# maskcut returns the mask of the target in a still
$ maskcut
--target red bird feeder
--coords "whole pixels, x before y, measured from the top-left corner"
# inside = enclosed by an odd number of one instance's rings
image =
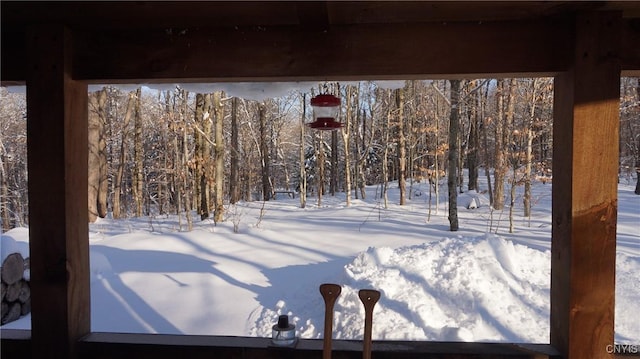
[[[307,124],[310,128],[318,130],[331,131],[339,129],[344,125],[341,122],[337,121],[341,102],[338,97],[328,94],[322,94],[311,98],[311,105],[313,108],[313,116],[314,122],[309,123]]]

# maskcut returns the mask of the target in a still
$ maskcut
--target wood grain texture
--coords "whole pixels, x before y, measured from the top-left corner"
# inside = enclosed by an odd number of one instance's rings
[[[87,159],[88,153],[87,130],[87,85],[71,79],[71,39],[69,31],[62,26],[33,27],[28,34],[29,74],[27,81],[27,146],[28,152],[31,276],[32,294],[32,331],[34,358],[55,358],[72,356],[77,339],[90,331],[90,309],[87,191]]]
[[[553,227],[552,234],[551,342],[567,359],[592,358],[612,358],[606,351],[606,346],[613,343],[614,330],[615,257],[617,198],[617,177],[619,122],[619,83],[620,73],[619,42],[621,19],[618,13],[591,13],[579,16],[576,21],[576,35],[574,51],[574,63],[571,70],[556,77],[554,99],[554,182],[552,208]]]
[[[168,2],[57,3],[2,2],[2,83],[7,84],[24,83],[26,76],[26,53],[24,43],[26,28],[31,24],[45,21],[68,24],[78,42],[74,57],[81,61],[73,77],[94,82],[183,82],[301,80],[323,79],[434,78],[551,75],[567,70],[572,55],[566,49],[574,30],[570,20],[571,13],[592,9],[617,9],[625,16],[620,48],[623,68],[626,75],[640,74],[640,19],[640,4],[633,2],[342,2]]]
[[[477,76],[481,74],[537,73],[550,74],[566,69],[570,59],[566,46],[569,36],[567,24],[561,21],[433,24],[391,24],[335,25],[325,31],[302,31],[297,27],[260,27],[225,29],[206,28],[190,29],[181,33],[168,33],[163,29],[143,31],[84,31],[76,37],[76,57],[75,78],[96,81],[179,81],[187,82],[296,80],[309,79],[373,79],[441,77],[447,75]]]
[[[621,63],[623,76],[640,77],[640,18],[635,18],[629,19],[623,22],[623,27],[621,37],[621,45],[620,43],[621,51]]]
[[[98,359],[109,358],[152,358],[156,359],[186,357],[193,359],[206,358],[243,358],[252,359],[267,358],[316,359],[322,358],[323,341],[319,339],[301,339],[294,350],[269,347],[270,338],[192,336],[137,334],[93,333],[83,340],[81,345],[83,357]],[[492,343],[466,343],[391,341],[374,341],[372,345],[372,357],[378,359],[416,359],[420,358],[461,359],[544,359],[548,358],[559,359],[556,351],[548,345]],[[336,340],[333,347],[332,359],[362,359],[363,341]]]

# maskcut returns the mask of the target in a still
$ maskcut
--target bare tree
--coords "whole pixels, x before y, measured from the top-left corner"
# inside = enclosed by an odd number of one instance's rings
[[[490,82],[488,81],[484,90],[479,92],[481,94],[480,103],[481,122],[480,122],[483,139],[484,170],[484,173],[487,180],[487,189],[491,207],[493,208],[493,203],[494,199],[493,194],[493,188],[491,178],[490,169],[492,164],[491,157],[488,134],[489,132],[489,128],[492,122],[491,117],[487,117],[487,105]]]
[[[480,112],[481,92],[479,88],[471,94],[468,100],[472,104],[467,107],[467,111],[469,123],[469,131],[467,143],[467,160],[469,177],[468,182],[468,191],[479,191],[479,187],[478,183],[479,177],[478,168],[479,170],[479,154],[480,146],[479,125],[481,117]],[[469,82],[472,86],[476,86],[477,80]]]
[[[139,87],[136,91],[136,98],[134,116],[134,157],[133,155],[134,164],[133,187],[132,185],[133,197],[135,204],[136,216],[139,217],[143,215],[143,195],[144,197],[143,188],[143,173],[144,165],[143,161],[142,124],[142,116],[140,103],[141,101],[141,90]]]
[[[626,178],[630,181],[636,175],[636,185],[634,193],[640,196],[640,102],[640,78],[621,78],[621,110],[620,115],[621,119],[620,130],[620,178]]]
[[[26,123],[26,99],[24,94],[18,93],[10,93],[3,86],[0,90],[1,99],[0,104],[0,232],[28,224],[27,168]]]
[[[305,162],[305,130],[306,108],[306,96],[303,92],[302,97],[302,109],[301,118],[300,133],[299,158],[300,162],[299,167],[300,167],[299,178],[299,191],[300,207],[305,209],[306,205],[307,185],[307,178]]]
[[[337,131],[331,131],[331,150],[330,152],[331,156],[330,160],[331,172],[329,187],[329,191],[331,196],[335,196],[338,189],[338,179],[339,175],[338,164],[338,142]]]
[[[398,173],[398,184],[400,193],[399,204],[404,206],[406,203],[406,157],[407,159],[406,150],[406,138],[404,125],[405,121],[404,111],[405,103],[404,89],[400,88],[395,90],[396,98],[396,104],[398,116],[397,127],[398,141],[397,145]]]
[[[89,145],[88,168],[89,166],[88,181],[89,185],[88,192],[88,198],[89,222],[95,221],[98,217],[105,218],[107,214],[107,193],[108,189],[107,166],[106,141],[105,137],[106,111],[107,91],[104,87],[103,89],[89,94],[88,138]]]
[[[238,98],[233,96],[231,108],[231,138],[230,161],[230,180],[229,185],[230,199],[230,203],[233,204],[237,203],[240,199],[240,183],[239,169],[240,149],[238,137]]]
[[[180,154],[179,169],[182,180],[182,195],[184,206],[184,212],[187,225],[187,230],[191,231],[193,227],[193,220],[191,216],[192,204],[192,197],[193,191],[191,173],[189,152],[188,125],[187,118],[188,96],[188,92],[182,89],[181,92],[181,102],[179,110],[179,116],[182,126],[182,134],[180,146],[181,151]]]
[[[215,123],[215,177],[215,196],[214,203],[215,207],[214,214],[214,223],[222,222],[224,219],[224,165],[225,161],[224,156],[225,152],[225,148],[223,132],[224,110],[221,92],[215,92],[213,96],[213,116]]]
[[[384,202],[384,209],[388,208],[388,199],[389,169],[388,161],[389,159],[389,147],[390,135],[392,124],[392,116],[393,116],[391,104],[391,90],[385,90],[385,96],[387,100],[386,116],[386,120],[383,127],[383,137],[382,144],[383,148],[382,165],[382,198]]]
[[[325,156],[326,158],[325,144],[323,136],[323,131],[314,131],[315,142],[316,164],[316,184],[317,206],[320,207],[322,203],[322,198],[325,193],[325,181],[326,177],[325,172]]]
[[[457,209],[457,179],[458,157],[459,155],[457,146],[459,133],[459,120],[460,80],[450,80],[451,88],[451,108],[449,126],[449,145],[448,168],[448,183],[449,205],[449,215],[450,231],[457,231],[459,227]]]
[[[270,160],[267,134],[266,111],[266,105],[262,102],[259,106],[259,115],[260,137],[261,163],[262,179],[262,197],[265,202],[271,199],[273,195],[270,180]]]
[[[346,103],[344,121],[344,126],[341,132],[345,150],[344,153],[345,158],[344,161],[345,185],[346,206],[349,207],[351,204],[351,190],[352,186],[351,169],[351,162],[350,139],[353,114],[354,110],[353,102],[353,98],[355,95],[357,100],[357,88],[351,85],[347,85],[345,91]],[[355,110],[357,113],[357,108]]]
[[[497,210],[502,210],[504,207],[504,202],[505,198],[504,193],[504,184],[507,170],[507,166],[505,136],[506,128],[505,130],[504,99],[505,84],[503,79],[499,79],[497,82],[496,91],[496,101],[497,113],[495,121],[495,148],[494,146],[495,156],[494,183],[493,198],[493,208]]]
[[[128,96],[128,100],[125,114],[123,119],[121,137],[119,157],[115,180],[114,179],[113,202],[113,218],[122,218],[122,209],[123,181],[127,158],[127,147],[128,137],[130,132],[129,127],[132,118],[135,114],[136,108],[136,102],[139,100],[136,91],[131,91]]]
[[[194,127],[195,157],[196,188],[195,188],[198,201],[197,209],[201,219],[202,220],[209,218],[210,197],[209,184],[211,177],[210,150],[212,121],[211,94],[205,94],[197,93],[195,96],[195,114]]]

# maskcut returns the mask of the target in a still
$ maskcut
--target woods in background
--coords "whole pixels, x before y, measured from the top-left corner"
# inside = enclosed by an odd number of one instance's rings
[[[447,183],[450,203],[455,203],[456,194],[465,191],[487,192],[494,210],[509,210],[511,219],[517,202],[522,204],[524,218],[528,217],[533,203],[530,192],[532,181],[552,181],[552,156],[553,78],[530,79],[489,79],[438,81],[406,81],[403,88],[391,89],[378,87],[375,82],[329,83],[305,93],[293,92],[287,96],[259,101],[230,97],[223,92],[191,93],[180,87],[166,91],[143,89],[128,91],[112,87],[89,93],[89,220],[111,215],[115,218],[179,214],[181,231],[191,229],[194,213],[202,220],[211,218],[216,222],[224,221],[228,207],[239,201],[271,200],[279,193],[299,193],[301,208],[311,198],[320,206],[323,196],[344,193],[347,207],[353,198],[364,198],[364,185],[379,185],[381,205],[388,206],[386,191],[391,181],[400,187],[400,206],[420,194],[413,190],[413,184],[422,180],[430,182],[429,217],[433,203],[437,214],[440,188]],[[0,113],[0,215],[3,230],[28,224],[26,156],[26,107],[24,94],[12,94],[3,89]],[[621,95],[620,177],[631,181],[640,165],[640,79],[623,77]],[[308,103],[312,95],[327,91],[342,99],[341,119],[344,128],[334,132],[314,131],[303,126],[312,117]],[[450,206],[450,230],[457,230],[456,206]],[[488,188],[479,188],[479,176],[486,176]],[[525,194],[517,198],[515,189],[521,185]],[[468,177],[461,175],[466,168]]]

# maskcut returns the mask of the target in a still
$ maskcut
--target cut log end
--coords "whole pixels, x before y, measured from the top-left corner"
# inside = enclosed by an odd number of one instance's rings
[[[28,271],[29,262],[23,258],[20,253],[12,253],[3,261],[0,276],[0,283],[2,311],[0,318],[0,323],[3,325],[16,320],[30,312],[31,306],[31,294],[28,275]]]
[[[23,273],[25,268],[24,263],[24,259],[20,253],[12,253],[5,259],[2,265],[2,270],[1,277],[2,281],[8,285],[11,285],[17,282],[23,278]]]

